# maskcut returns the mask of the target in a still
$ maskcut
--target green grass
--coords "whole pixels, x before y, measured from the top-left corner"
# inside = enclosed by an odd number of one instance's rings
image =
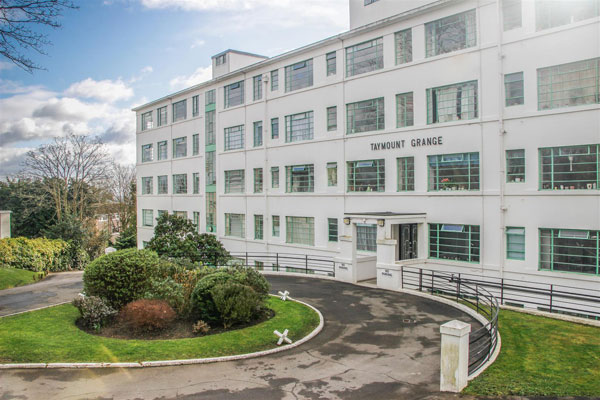
[[[276,347],[276,336],[272,333],[275,329],[282,331],[286,328],[290,330],[289,336],[293,341],[298,340],[310,333],[319,323],[319,316],[311,309],[298,303],[290,301],[284,302],[272,296],[268,301],[268,305],[275,313],[274,317],[260,324],[239,330],[197,338],[170,340],[126,340],[101,337],[85,333],[74,324],[79,315],[76,308],[69,304],[58,306],[0,319],[0,363],[71,362],[129,362],[213,357],[247,353],[268,349]]]
[[[9,268],[0,268],[0,290],[24,285],[32,283],[39,280],[44,276],[44,272],[35,272],[21,269]]]
[[[529,396],[600,396],[600,328],[563,321],[506,310],[501,310],[499,316],[499,326],[502,343],[501,351],[496,361],[464,390],[464,394],[500,396],[512,395]]]

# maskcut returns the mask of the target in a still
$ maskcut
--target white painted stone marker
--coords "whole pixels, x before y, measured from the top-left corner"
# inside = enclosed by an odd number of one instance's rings
[[[285,329],[283,333],[281,333],[277,330],[274,331],[274,334],[278,336],[279,338],[277,342],[277,345],[281,345],[284,341],[289,344],[293,343],[292,342],[292,340],[287,337],[288,333],[289,333],[288,329]]]
[[[440,391],[453,392],[457,393],[467,386],[468,380],[469,337],[471,329],[471,325],[457,320],[453,320],[440,326],[441,342]]]
[[[278,291],[278,293],[280,296],[281,300],[285,301],[289,298],[289,294],[290,294],[286,289],[284,292]]]

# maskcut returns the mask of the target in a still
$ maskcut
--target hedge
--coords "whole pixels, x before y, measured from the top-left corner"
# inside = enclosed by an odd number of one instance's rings
[[[0,268],[15,268],[39,272],[55,272],[76,269],[83,269],[87,261],[87,256],[83,250],[69,243],[59,239],[47,239],[43,238],[31,239],[23,237],[11,238],[0,239]]]

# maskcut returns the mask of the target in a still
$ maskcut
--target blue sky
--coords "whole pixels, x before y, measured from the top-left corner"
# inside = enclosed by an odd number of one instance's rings
[[[61,29],[47,31],[52,46],[45,47],[49,56],[27,55],[47,69],[29,74],[0,57],[0,177],[16,173],[27,150],[70,132],[98,135],[106,142],[113,156],[123,162],[134,162],[135,118],[130,109],[137,105],[210,78],[210,56],[228,48],[273,56],[346,30],[348,25],[348,0],[193,0],[78,0],[79,10],[69,10],[64,13]]]

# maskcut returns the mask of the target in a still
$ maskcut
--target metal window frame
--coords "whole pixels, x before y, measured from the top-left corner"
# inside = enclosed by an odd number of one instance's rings
[[[254,217],[254,240],[264,240],[264,220],[263,215],[259,215],[255,214]]]
[[[278,215],[272,215],[272,231],[271,233],[273,237],[280,237],[280,216]]]
[[[334,51],[326,54],[326,76],[336,75],[337,71],[337,58],[336,51]]]
[[[284,67],[285,77],[285,91],[286,93],[302,89],[313,86],[313,58],[301,61]]]
[[[505,106],[507,107],[524,104],[524,76],[522,71],[504,75],[505,97]],[[520,85],[520,92],[518,95],[514,95],[513,91],[519,89]]]
[[[432,21],[425,24],[425,57],[427,58],[449,53],[477,46],[477,16],[476,9],[471,9]],[[462,41],[459,45],[447,50],[440,47],[439,41],[444,33],[444,29],[452,30],[453,25],[464,24],[464,37],[456,38],[452,40],[455,43]],[[467,31],[468,23],[472,23],[472,31]],[[473,19],[470,21],[467,19]]]
[[[200,174],[198,173],[194,173],[192,174],[193,186],[193,194],[199,194],[200,190]]]
[[[144,131],[148,129],[152,129],[153,127],[152,122],[153,111],[151,110],[149,111],[141,114],[141,131]],[[150,126],[148,126],[149,124],[150,122]]]
[[[502,9],[503,31],[505,32],[514,29],[522,27],[522,0],[502,0]]]
[[[263,122],[261,121],[255,121],[253,124],[253,143],[254,147],[258,147],[263,145]]]
[[[383,47],[383,37],[379,37],[374,39],[368,40],[345,48],[346,76],[349,77],[382,69],[384,68]]]
[[[481,172],[481,159],[478,151],[468,153],[459,153],[428,155],[428,191],[474,191],[481,190],[480,176]],[[466,169],[465,173],[461,174],[451,173],[446,173],[446,171],[452,171],[455,169]],[[454,177],[462,177],[463,180],[453,181],[449,180]],[[463,163],[463,165],[451,165],[456,163]],[[442,167],[448,168],[442,171]],[[443,179],[449,179],[444,183]],[[461,156],[460,160],[456,156]],[[446,162],[446,166],[442,165]]]
[[[441,229],[444,224],[440,223],[429,223],[429,246],[428,257],[431,259],[439,259],[477,264],[481,263],[481,229],[479,225],[462,225],[462,231],[445,231]],[[440,243],[441,239],[445,239],[449,242],[445,244]]]
[[[413,92],[407,92],[405,93],[401,93],[396,95],[396,104],[397,128],[409,127],[414,125],[414,101]]]
[[[157,158],[159,161],[168,159],[168,144],[167,139],[163,141],[157,142]],[[163,145],[164,147],[164,154],[163,151]]]
[[[312,140],[314,137],[314,112],[311,111],[302,112],[285,116],[285,125],[286,143],[308,140]],[[298,123],[302,120],[306,122]]]
[[[275,118],[271,118],[271,139],[278,139],[279,137],[279,117],[273,117]]]
[[[157,126],[159,127],[168,124],[168,112],[166,104],[165,106],[157,108]]]
[[[224,191],[226,194],[231,193],[245,193],[245,169],[239,169],[237,170],[228,170],[224,171],[224,180],[225,184],[224,187]]]
[[[525,228],[521,227],[507,226],[505,230],[506,234],[506,258],[512,260],[518,260],[522,261],[525,260],[525,251],[526,247],[525,244],[526,235]],[[511,245],[519,245],[517,249],[511,247]]]
[[[407,63],[412,62],[412,28],[408,28],[403,30],[399,31],[394,34],[395,48],[395,64],[399,65]]]
[[[351,193],[354,192],[385,192],[385,159],[375,159],[373,160],[368,160],[348,161],[347,164],[348,171],[347,178],[347,192]],[[372,173],[371,171],[356,171],[360,168],[372,168],[376,168],[375,172],[376,180],[374,183],[369,183],[359,182],[359,181],[368,178],[357,178],[357,174]],[[369,167],[365,166],[359,166],[358,163],[365,163],[370,161],[374,164]],[[365,190],[358,190],[356,189],[364,189]],[[374,186],[375,190],[372,189]]]
[[[377,224],[356,224],[356,250],[362,252],[375,253],[377,250]]]
[[[347,135],[381,130],[385,130],[385,101],[383,96],[378,98],[370,99],[346,104],[347,126]],[[357,112],[360,112],[360,118],[357,118]]]
[[[271,168],[271,187],[274,188],[279,188],[280,183],[279,174],[279,168],[278,166],[274,166],[272,167]]]
[[[187,99],[184,99],[179,101],[172,104],[172,122],[174,123],[187,119]]]
[[[278,70],[273,70],[270,72],[271,80],[271,91],[275,91],[278,90],[279,86],[278,75]]]
[[[303,193],[314,192],[314,164],[302,164],[300,165],[296,165],[286,166],[286,193]],[[296,181],[300,181],[298,185],[296,185]]]
[[[142,163],[147,162],[152,162],[154,157],[153,156],[153,145],[151,142],[150,144],[146,144],[141,146],[141,157]],[[149,149],[150,153],[148,157],[145,152],[145,151]]]
[[[194,117],[199,115],[199,95],[194,95],[196,96],[192,96],[192,116]]]
[[[427,89],[427,124],[432,124],[463,120],[469,120],[478,118],[479,112],[479,107],[478,103],[479,97],[478,80],[462,82]],[[459,110],[459,104],[456,99],[444,100],[440,101],[438,97],[449,94],[441,92],[450,89],[455,89],[458,91],[459,87],[461,91],[460,113]],[[472,95],[467,96],[466,99],[470,99],[465,106],[462,103],[463,98],[462,92],[465,88],[469,89],[470,94],[472,90]],[[455,112],[441,114],[440,110],[451,110],[455,108]],[[441,107],[441,102],[449,103],[449,107]],[[445,117],[443,121],[440,121],[440,116]],[[468,111],[463,111],[464,107]]]
[[[332,131],[337,130],[337,106],[330,106],[332,107],[327,107],[326,112],[327,110],[327,131]]]
[[[141,189],[142,195],[152,195],[153,193],[153,177],[142,177],[142,187]],[[149,184],[148,186],[148,182],[150,182]]]
[[[229,213],[225,213],[225,236],[237,237],[241,238],[245,238],[246,234],[245,219],[245,214]],[[239,230],[240,234],[238,235],[233,234],[232,227],[232,222],[240,223]]]
[[[199,134],[193,134],[192,137],[192,155],[194,156],[199,155],[199,145],[200,147],[199,140]]]
[[[160,175],[158,176],[157,177],[157,194],[168,194],[168,175]]]
[[[339,223],[337,218],[328,218],[328,242],[338,242],[339,228]]]
[[[254,193],[262,193],[263,191],[263,168],[254,168],[253,170],[254,184]]]
[[[172,139],[172,157],[173,159],[187,157],[187,135],[182,137]],[[182,145],[184,149],[184,151],[180,154],[182,155],[178,155],[177,156],[178,146]]]
[[[245,140],[244,131],[244,125],[235,126],[224,128],[224,151],[232,150],[243,149]]]
[[[315,237],[314,232],[314,217],[286,216],[286,243],[309,246],[314,246],[314,241]]]
[[[401,157],[397,158],[397,192],[415,191],[414,178],[414,156],[410,156],[408,157]]]
[[[262,99],[262,74],[253,77],[253,101],[257,101]]]
[[[506,183],[525,183],[526,172],[526,168],[525,149],[513,149],[509,150],[506,150]]]
[[[326,166],[328,187],[337,187],[338,180],[337,167],[337,162],[328,162]]]
[[[600,275],[600,231],[594,230],[568,229],[570,231],[576,231],[587,232],[586,238],[579,238],[561,237],[560,232],[565,228],[539,228],[539,247],[538,270],[543,271],[559,272],[584,275],[589,276],[596,276]],[[584,272],[584,269],[590,269],[594,272]],[[585,259],[590,262],[584,263]]]
[[[142,209],[142,226],[149,227],[153,226],[154,224],[154,217],[153,210],[151,209]],[[148,213],[149,215],[149,221],[148,218]]]
[[[600,144],[586,144],[582,145],[577,145],[550,147],[538,148],[539,175],[539,185],[538,190],[596,190],[600,189]],[[579,174],[595,174],[596,180],[590,179],[558,179],[568,174],[568,178],[572,175]],[[562,154],[564,149],[584,148],[588,148],[587,154]],[[591,167],[589,171],[572,171],[574,165],[583,165]],[[595,160],[589,161],[579,162],[574,158],[580,156],[595,157]],[[568,162],[570,170],[569,172],[561,171],[559,167],[566,166]],[[556,160],[559,157],[567,157],[567,163]],[[543,163],[547,159],[551,161],[547,164]],[[549,152],[549,155],[544,155],[545,152]],[[549,167],[548,171],[543,167]],[[545,177],[550,176],[549,180]],[[593,170],[595,164],[595,173]]]
[[[182,194],[186,194],[188,193],[187,184],[187,173],[183,173],[185,174],[173,174],[172,176],[173,192],[172,190],[173,195]]]
[[[244,80],[240,80],[242,81],[235,82],[228,85],[224,86],[224,107],[225,109],[237,106],[244,104]],[[239,89],[239,91],[236,90]]]

